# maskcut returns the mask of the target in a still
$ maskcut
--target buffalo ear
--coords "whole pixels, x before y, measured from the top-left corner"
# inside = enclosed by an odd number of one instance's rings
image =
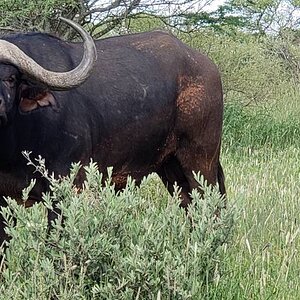
[[[20,91],[20,99],[19,108],[21,112],[26,113],[40,108],[41,107],[51,106],[54,110],[57,106],[56,99],[50,91],[43,88],[35,87],[23,86]]]

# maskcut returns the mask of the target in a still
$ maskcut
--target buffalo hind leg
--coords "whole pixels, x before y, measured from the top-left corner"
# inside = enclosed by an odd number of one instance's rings
[[[189,194],[191,190],[190,189],[189,183],[178,160],[177,161],[176,157],[172,157],[167,161],[165,162],[157,172],[159,176],[168,190],[171,195],[173,195],[174,191],[174,186],[175,182],[181,188],[180,197],[181,195],[181,200],[180,207],[187,209],[188,205],[191,203],[191,199]]]
[[[219,190],[221,195],[225,195],[226,193],[224,181],[224,175],[222,167],[219,161],[219,154],[220,150],[219,145],[215,148],[215,152],[210,149],[204,152],[202,147],[196,147],[194,145],[190,147],[185,147],[177,151],[176,156],[182,168],[184,174],[189,184],[190,192],[195,188],[199,188],[199,184],[195,179],[193,175],[193,171],[197,173],[198,172],[203,175],[205,179],[210,185],[214,185],[218,184]]]
[[[224,176],[222,167],[219,161],[219,157],[217,154],[215,157],[209,158],[205,155],[201,155],[201,152],[188,151],[185,149],[177,152],[176,157],[174,156],[164,163],[158,171],[158,174],[171,195],[174,193],[174,187],[175,181],[181,189],[181,202],[180,206],[186,209],[191,202],[190,194],[194,188],[198,189],[199,185],[193,175],[193,171],[197,172],[200,171],[200,174],[204,176],[208,183],[214,185],[218,184],[221,196],[226,194],[224,180]]]

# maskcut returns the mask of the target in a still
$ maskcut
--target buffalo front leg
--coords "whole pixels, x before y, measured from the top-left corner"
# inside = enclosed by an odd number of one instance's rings
[[[5,231],[6,225],[3,217],[1,213],[0,218],[0,246],[1,246],[6,242],[4,241],[9,241],[9,237],[6,233]]]
[[[6,242],[4,241],[9,241],[9,237],[6,233],[5,231],[6,225],[4,218],[2,215],[2,213],[0,213],[0,246],[1,246]],[[7,207],[7,203],[3,197],[4,196],[0,196],[0,207],[2,210],[2,207]]]
[[[0,253],[0,272],[2,271],[2,267],[4,262],[4,254],[7,247],[10,239],[9,235],[5,232],[6,224],[4,217],[3,218],[2,213],[0,213],[0,247],[2,250]],[[0,208],[8,206],[7,205],[7,204],[3,197],[1,195],[0,198]]]

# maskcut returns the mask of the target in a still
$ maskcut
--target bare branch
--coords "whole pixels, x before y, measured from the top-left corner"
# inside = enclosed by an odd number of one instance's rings
[[[87,28],[97,38],[107,33],[117,27],[125,29],[129,26],[131,18],[135,18],[143,14],[158,17],[166,26],[175,27],[181,27],[185,14],[192,12],[196,13],[202,10],[215,0],[100,0],[71,0],[67,1],[59,0],[55,0],[50,6],[45,0],[36,0],[32,7],[24,7],[23,0],[15,0],[13,1],[0,1],[0,11],[6,12],[0,20],[0,26],[7,26],[21,30],[30,30],[34,29],[41,30],[45,30],[56,33],[58,29],[60,35],[62,34],[70,38],[74,38],[73,33],[64,27],[58,26],[57,16],[62,16],[73,19],[83,26],[88,24]]]

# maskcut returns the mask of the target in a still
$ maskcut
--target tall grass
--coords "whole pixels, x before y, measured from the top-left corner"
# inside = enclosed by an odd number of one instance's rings
[[[299,236],[300,230],[299,213],[300,201],[299,197],[300,193],[300,148],[288,147],[275,151],[267,146],[254,151],[250,150],[232,154],[225,150],[223,157],[223,162],[227,177],[228,198],[235,202],[239,213],[239,219],[236,223],[233,243],[228,247],[225,264],[226,268],[218,285],[211,289],[209,298],[220,299],[299,299],[300,289],[300,281],[299,277],[300,263],[299,251],[300,247]]]
[[[225,112],[223,153],[222,158],[227,180],[226,183],[229,201],[234,201],[239,212],[239,219],[236,223],[233,243],[226,249],[225,268],[220,281],[214,287],[210,286],[210,290],[206,296],[210,299],[299,299],[300,291],[300,281],[299,277],[300,263],[299,251],[300,247],[299,235],[300,229],[299,211],[300,207],[300,188],[299,184],[300,176],[300,120],[297,114],[298,101],[295,94],[289,94],[289,104],[280,102],[273,107],[266,108],[262,106],[246,107],[232,103],[227,103]]]
[[[245,107],[241,104],[237,102],[230,102],[225,105],[223,137],[224,148],[230,148],[231,151],[239,151],[243,149],[257,149],[263,147],[271,147],[273,150],[287,148],[291,146],[300,147],[300,117],[294,113],[290,113],[287,118],[282,117],[281,113],[275,105],[275,107],[255,106]],[[283,113],[286,114],[286,109]]]

